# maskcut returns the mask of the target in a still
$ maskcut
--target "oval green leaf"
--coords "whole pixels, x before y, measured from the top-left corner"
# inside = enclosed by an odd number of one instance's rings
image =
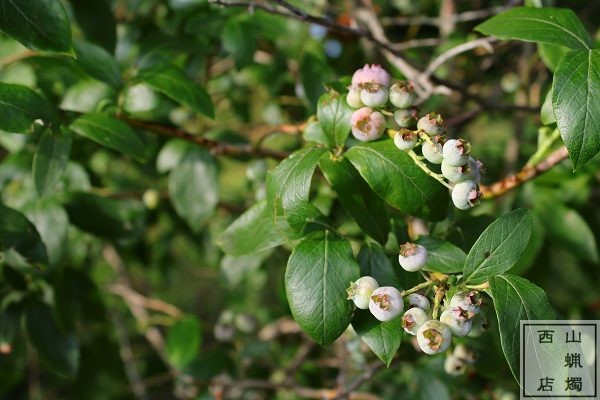
[[[47,193],[57,184],[66,168],[69,158],[72,140],[72,134],[67,130],[62,131],[60,135],[56,134],[47,129],[42,135],[33,160],[33,176],[35,185],[37,192],[40,197]]]
[[[387,240],[390,229],[389,217],[387,212],[385,203],[377,196],[347,159],[332,160],[328,153],[321,157],[319,164],[320,168],[328,182],[338,195],[338,199],[344,209],[356,222],[363,231],[383,245]]]
[[[525,209],[517,209],[497,219],[482,233],[469,252],[465,261],[463,273],[463,279],[468,283],[474,284],[483,283],[489,278],[507,271],[515,264],[527,246],[532,228],[532,220],[531,213]]]
[[[170,327],[168,331],[165,349],[169,360],[177,369],[183,369],[198,355],[201,338],[201,334],[200,323],[196,317],[188,315],[177,321],[174,325]]]
[[[377,142],[358,145],[353,147],[346,152],[346,156],[373,190],[377,194],[384,199],[387,203],[403,212],[429,220],[443,220],[447,214],[448,190],[442,185],[419,168],[414,162],[410,156],[396,148],[391,139]]]
[[[590,50],[588,51],[574,51],[567,54],[557,68],[554,76],[552,102],[557,125],[575,169],[583,165],[600,151],[600,107],[598,107],[598,99],[600,99],[600,50]]]
[[[121,87],[123,83],[120,68],[115,58],[103,48],[92,43],[83,41],[76,41],[75,46],[77,57],[76,62],[88,75],[117,89]]]
[[[359,277],[359,267],[352,255],[352,250],[349,243],[345,240],[335,236],[331,232],[327,231],[323,233],[319,232],[308,237],[297,245],[289,259],[285,274],[285,284],[287,297],[293,317],[302,329],[316,342],[324,346],[331,343],[344,332],[352,318],[353,303],[347,299],[346,288]]]
[[[353,111],[346,102],[344,97],[335,91],[331,91],[320,96],[317,106],[317,116],[319,124],[324,134],[329,138],[329,142],[337,146],[343,146],[351,130],[351,116]]]
[[[573,11],[569,9],[553,8],[549,7],[543,8],[515,7],[489,19],[474,29],[486,35],[492,35],[504,39],[513,39],[545,43],[564,46],[573,49],[588,49],[593,46],[589,35],[582,23]]]
[[[439,272],[447,274],[457,273],[462,272],[466,258],[466,254],[463,250],[451,243],[443,240],[428,236],[423,236],[417,240],[417,243],[424,246],[428,252],[427,262],[423,269],[427,271]]]
[[[9,84],[0,82],[0,130],[13,133],[27,133],[31,130],[33,122],[39,119],[45,123],[51,125],[59,125],[56,114],[49,103],[34,91],[27,87],[21,85]]]
[[[388,366],[392,361],[400,346],[403,332],[399,318],[394,319],[386,322],[381,322],[376,319],[366,310],[357,310],[352,321],[352,326],[361,339],[373,352],[380,359]]]
[[[73,54],[70,24],[66,11],[60,1],[34,0],[0,0],[0,30],[29,48],[34,50],[49,51],[69,54]]]
[[[41,238],[34,225],[21,213],[13,209],[4,206],[0,204],[0,251],[5,251],[14,250],[27,259],[32,262],[39,263],[47,263],[47,258],[46,248]]]
[[[106,114],[96,113],[90,113],[82,116],[71,123],[70,129],[78,134],[91,140],[97,143],[130,156],[140,161],[144,160],[146,155],[144,143],[137,133],[129,127],[126,123]]]
[[[376,279],[380,286],[392,286],[402,290],[403,285],[401,283],[390,260],[385,253],[382,247],[374,243],[370,243],[366,242],[361,248],[357,257],[360,268],[360,276],[370,276]]]

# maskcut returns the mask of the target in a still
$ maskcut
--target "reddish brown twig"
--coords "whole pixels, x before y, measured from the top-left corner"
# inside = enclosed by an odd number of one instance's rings
[[[539,163],[533,166],[526,166],[520,171],[513,175],[508,176],[501,180],[490,185],[481,185],[480,188],[484,199],[488,199],[498,197],[503,195],[509,191],[514,189],[522,184],[535,178],[553,167],[568,157],[568,153],[566,147],[563,146],[553,152],[547,157]]]

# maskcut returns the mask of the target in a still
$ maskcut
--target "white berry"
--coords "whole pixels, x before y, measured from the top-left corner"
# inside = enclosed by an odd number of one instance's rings
[[[357,308],[364,309],[369,308],[370,297],[375,289],[377,289],[379,286],[378,282],[373,278],[369,276],[365,276],[360,278],[356,281],[350,284],[350,286],[347,290],[348,300],[353,300],[353,301]]]
[[[416,115],[416,109],[399,109],[394,111],[394,120],[399,127],[407,128],[414,124],[415,119]]]
[[[441,164],[443,160],[442,149],[442,145],[439,143],[435,143],[435,148],[433,144],[428,141],[425,141],[422,146],[422,153],[425,158],[430,162],[434,164]]]
[[[380,321],[389,321],[397,317],[402,313],[404,306],[403,300],[400,291],[394,287],[384,286],[374,290],[370,298],[369,307],[370,312]]]
[[[356,108],[360,108],[364,106],[364,105],[361,100],[361,97],[360,90],[356,89],[350,88],[346,96],[346,101],[349,106],[356,109]]]
[[[440,316],[440,321],[448,325],[451,330],[453,335],[461,337],[466,336],[471,330],[473,321],[469,317],[469,313],[460,307],[451,307],[444,311]]]
[[[386,125],[385,117],[379,112],[368,107],[364,107],[354,111],[351,117],[351,130],[354,137],[361,141],[370,141],[378,139],[384,132]]]
[[[400,246],[400,251],[398,259],[401,266],[405,270],[410,272],[414,272],[420,270],[426,263],[428,254],[427,250],[424,246],[408,242]]]
[[[376,108],[381,107],[385,105],[388,99],[388,91],[384,87],[378,86],[362,89],[360,93],[360,98],[362,102],[365,106],[370,107]]]
[[[430,309],[430,303],[429,299],[425,296],[415,293],[413,293],[406,296],[409,307],[417,307],[427,311],[428,310]]]
[[[396,107],[401,109],[405,109],[414,105],[414,103],[417,97],[414,91],[414,86],[411,84],[402,83],[398,82],[393,85],[390,89],[389,99],[392,104]]]
[[[441,171],[443,176],[449,181],[455,183],[468,179],[470,176],[470,169],[468,164],[463,165],[459,166],[455,166],[451,165],[446,162],[446,158],[444,158],[441,165]]]
[[[433,112],[419,119],[417,125],[417,129],[421,130],[431,136],[442,135],[445,131],[443,124],[443,120],[440,115]]]
[[[413,132],[409,130],[405,129],[401,129],[401,131],[394,135],[394,143],[398,149],[405,151],[413,149],[417,143],[417,135]]]
[[[450,345],[452,334],[450,328],[445,324],[437,320],[429,320],[422,325],[417,332],[417,340],[421,350],[427,354],[437,354],[446,351]]]
[[[446,357],[444,364],[444,369],[446,373],[453,376],[457,376],[462,375],[466,372],[467,366],[465,362],[459,358],[452,355]]]
[[[474,317],[475,315],[479,313],[480,307],[482,300],[478,292],[474,291],[462,291],[454,294],[450,301],[449,307],[459,307],[471,314],[470,315],[470,318]]]
[[[427,312],[420,308],[414,307],[407,310],[402,317],[402,321],[401,324],[406,332],[412,335],[416,335],[418,330],[423,324],[429,320],[429,316],[425,313]]]
[[[479,200],[481,196],[481,192],[479,190],[479,186],[474,181],[470,180],[466,180],[455,184],[457,185],[453,187],[451,196],[453,203],[458,209],[465,210],[469,209],[475,205]]]
[[[461,166],[467,163],[469,155],[470,149],[470,143],[462,139],[450,139],[444,144],[443,149],[443,154],[444,160],[448,165],[456,167]]]

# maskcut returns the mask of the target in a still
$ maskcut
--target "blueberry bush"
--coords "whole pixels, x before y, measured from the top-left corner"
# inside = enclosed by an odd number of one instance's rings
[[[0,0],[0,394],[6,399],[299,399],[517,399],[519,375],[519,320],[600,319],[598,238],[600,234],[600,96],[599,3],[580,1],[468,1],[106,0]]]

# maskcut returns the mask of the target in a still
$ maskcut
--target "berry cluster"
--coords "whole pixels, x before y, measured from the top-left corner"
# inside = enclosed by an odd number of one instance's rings
[[[422,294],[416,293],[418,286],[404,293],[391,286],[379,286],[378,282],[372,277],[364,276],[351,283],[347,291],[349,300],[353,300],[357,308],[369,309],[375,318],[383,322],[393,320],[401,315],[404,309],[406,300],[408,308],[401,317],[401,325],[407,333],[416,336],[417,342],[421,350],[427,354],[436,354],[446,351],[450,346],[452,336],[462,337],[467,336],[479,336],[487,325],[487,320],[480,310],[481,298],[477,291],[459,291],[442,305],[443,296],[435,298],[433,310],[429,298]],[[401,246],[398,258],[400,266],[407,271],[414,272],[421,270],[427,262],[427,250],[424,246],[412,243],[406,243]],[[455,372],[465,366],[466,361],[459,364],[458,356],[449,356],[447,363],[452,365]],[[438,319],[437,314],[440,308],[444,309]],[[445,289],[435,291],[445,295]]]
[[[463,139],[445,139],[445,128],[441,115],[432,112],[420,118],[415,104],[417,97],[412,84],[401,81],[393,83],[389,73],[377,65],[366,65],[353,74],[346,100],[351,107],[356,109],[351,116],[351,128],[353,136],[360,141],[373,141],[382,137],[387,127],[389,133],[398,149],[408,152],[418,165],[430,175],[442,182],[452,190],[452,201],[457,208],[464,210],[471,208],[477,203],[481,196],[478,185],[481,178],[482,163],[470,155],[470,143]],[[429,166],[420,160],[424,159],[435,165],[440,165],[441,173],[431,170]],[[420,145],[422,156],[415,154],[413,150]],[[416,123],[416,129],[411,130]],[[386,115],[391,118],[388,122]]]

